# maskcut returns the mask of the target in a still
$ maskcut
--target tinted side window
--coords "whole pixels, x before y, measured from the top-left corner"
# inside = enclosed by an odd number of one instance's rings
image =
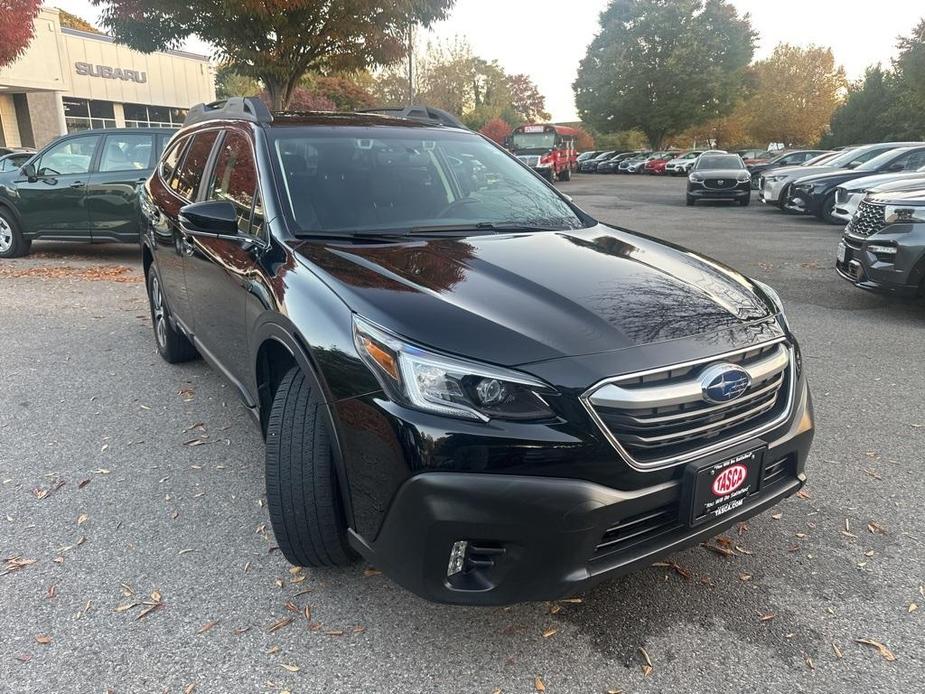
[[[256,181],[256,170],[250,143],[247,137],[239,132],[230,131],[226,134],[216,162],[214,175],[211,183],[208,198],[227,201],[234,205],[237,215],[239,233],[250,234],[251,220],[257,186]]]
[[[217,129],[200,133],[193,136],[182,164],[175,178],[171,180],[170,185],[180,197],[190,200],[194,198],[218,133]]]
[[[44,153],[36,164],[36,168],[40,175],[48,175],[81,174],[89,172],[91,163],[96,146],[100,138],[98,135],[94,135],[67,140],[54,145]]]
[[[153,135],[132,134],[107,135],[99,167],[99,172],[112,172],[142,170],[147,169],[150,165],[154,138]]]
[[[189,138],[180,138],[172,143],[166,155],[161,162],[160,167],[160,173],[161,177],[165,183],[169,182],[179,162],[184,146]]]

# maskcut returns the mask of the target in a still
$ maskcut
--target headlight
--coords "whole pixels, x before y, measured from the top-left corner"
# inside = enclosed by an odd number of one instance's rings
[[[786,177],[779,175],[771,175],[769,176],[765,176],[764,179],[766,182],[773,183],[777,182],[784,179]]]
[[[925,206],[908,206],[886,205],[884,211],[884,221],[888,224],[908,223],[925,222]]]
[[[698,183],[703,181],[703,179],[699,174],[695,173],[691,173],[688,178],[690,182],[693,182]]]
[[[446,416],[487,421],[493,418],[517,420],[533,420],[550,418],[554,414],[538,391],[550,391],[550,387],[538,380],[515,371],[433,353],[410,344],[356,316],[354,320],[354,339],[359,355],[375,374],[389,396],[399,402],[423,411]]]
[[[747,182],[751,180],[751,176],[748,172],[741,174],[737,174],[737,181],[740,182]]]

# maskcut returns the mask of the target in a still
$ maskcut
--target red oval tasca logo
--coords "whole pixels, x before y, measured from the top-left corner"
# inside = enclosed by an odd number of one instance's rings
[[[747,468],[741,464],[736,464],[727,468],[717,475],[712,484],[712,491],[714,495],[719,497],[724,496],[733,492],[740,488],[746,480],[747,474]]]

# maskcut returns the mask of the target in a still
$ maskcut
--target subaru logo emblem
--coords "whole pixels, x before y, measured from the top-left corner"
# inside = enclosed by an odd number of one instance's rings
[[[708,367],[700,374],[699,381],[703,399],[707,402],[717,404],[729,402],[741,396],[751,384],[751,378],[746,370],[736,365],[727,363],[720,363]]]

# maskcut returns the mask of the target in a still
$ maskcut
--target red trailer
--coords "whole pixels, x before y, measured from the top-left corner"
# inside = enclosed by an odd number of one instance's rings
[[[573,128],[549,124],[525,124],[515,128],[509,140],[509,148],[519,159],[549,180],[570,180],[572,172],[577,170],[577,162],[576,141],[579,133]]]

